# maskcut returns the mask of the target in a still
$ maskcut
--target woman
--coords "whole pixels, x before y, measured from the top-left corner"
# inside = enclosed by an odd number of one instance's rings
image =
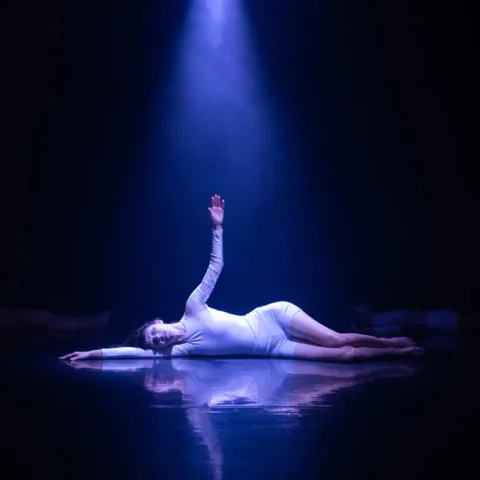
[[[420,356],[425,350],[414,345],[414,341],[406,337],[382,338],[354,333],[340,334],[326,327],[311,318],[300,308],[288,302],[279,302],[257,308],[243,317],[211,309],[207,303],[223,268],[223,225],[225,201],[215,194],[208,209],[213,223],[213,238],[210,264],[201,283],[188,298],[184,315],[178,323],[164,324],[162,320],[158,319],[143,325],[127,339],[123,347],[70,353],[60,358],[64,360],[75,361],[96,358],[119,358],[240,355],[289,358],[324,361],[348,361],[374,358],[387,355],[396,356]]]

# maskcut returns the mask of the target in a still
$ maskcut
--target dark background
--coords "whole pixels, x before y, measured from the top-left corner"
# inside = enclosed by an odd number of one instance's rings
[[[462,311],[478,311],[478,249],[476,177],[467,155],[468,106],[473,100],[473,88],[469,82],[471,15],[462,2],[435,3],[412,1],[245,1],[244,6],[252,42],[261,67],[263,85],[279,116],[280,131],[291,132],[288,155],[278,180],[274,165],[254,180],[248,168],[233,173],[212,144],[214,163],[195,174],[196,183],[180,169],[172,171],[173,156],[159,147],[154,168],[146,166],[152,131],[152,99],[162,91],[186,17],[189,1],[37,1],[9,2],[2,15],[3,72],[8,81],[4,90],[1,182],[0,305],[42,308],[63,314],[84,315],[114,308],[114,324],[124,329],[155,314],[174,321],[181,315],[185,298],[200,281],[208,262],[210,239],[207,205],[210,194],[219,193],[227,199],[224,273],[210,305],[238,314],[261,304],[283,299],[298,303],[319,320],[342,329],[351,305],[365,299],[378,308],[456,308]],[[168,131],[168,118],[154,128],[160,137]],[[264,184],[269,184],[269,195],[261,193]]]

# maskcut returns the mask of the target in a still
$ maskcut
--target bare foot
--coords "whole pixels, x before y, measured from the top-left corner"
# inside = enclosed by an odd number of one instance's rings
[[[389,339],[391,343],[392,346],[398,348],[405,348],[412,347],[415,345],[415,341],[413,339],[406,337],[395,337],[390,339]]]

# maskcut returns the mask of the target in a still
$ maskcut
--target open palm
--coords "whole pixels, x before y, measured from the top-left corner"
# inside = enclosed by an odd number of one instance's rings
[[[223,223],[224,216],[225,200],[222,200],[220,196],[214,195],[211,199],[211,205],[208,210],[209,210],[212,221],[215,225],[222,225]]]

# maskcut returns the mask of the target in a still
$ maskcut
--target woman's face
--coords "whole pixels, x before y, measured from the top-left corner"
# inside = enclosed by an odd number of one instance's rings
[[[165,348],[175,343],[177,339],[174,331],[171,325],[165,324],[160,320],[155,320],[155,323],[145,328],[144,333],[145,338],[145,342],[148,347],[152,349],[158,349]]]

